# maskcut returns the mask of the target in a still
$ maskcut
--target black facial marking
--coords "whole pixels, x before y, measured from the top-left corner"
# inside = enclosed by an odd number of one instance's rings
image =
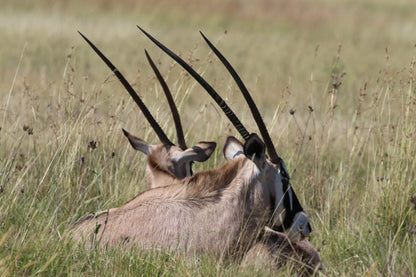
[[[244,154],[250,159],[254,158],[257,159],[264,157],[265,153],[265,145],[262,141],[257,135],[253,133],[250,136],[247,140],[244,145]]]
[[[286,215],[283,224],[283,228],[287,230],[290,228],[293,223],[294,218],[298,212],[302,212],[303,210],[296,195],[290,185],[290,182],[288,178],[282,178],[282,182],[284,195],[283,203],[286,210]],[[290,209],[290,195],[292,195],[292,201],[293,209]],[[289,190],[293,191],[291,192],[293,193],[289,194]],[[312,230],[311,226],[309,225],[310,230]]]

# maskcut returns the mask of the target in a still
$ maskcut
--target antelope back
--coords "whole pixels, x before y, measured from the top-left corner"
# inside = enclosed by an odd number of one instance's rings
[[[244,145],[234,138],[231,143],[226,143],[225,153],[232,155],[233,159],[225,163],[222,167],[197,173],[190,177],[182,180],[176,179],[168,186],[147,190],[120,207],[109,210],[107,214],[99,217],[88,217],[78,223],[73,232],[75,239],[92,238],[104,245],[116,246],[128,242],[136,246],[152,249],[162,249],[167,251],[176,250],[193,254],[203,253],[212,254],[218,258],[230,256],[239,260],[250,247],[256,243],[261,235],[262,231],[269,222],[270,216],[274,212],[275,201],[273,197],[273,187],[261,182],[262,175],[254,159],[264,151],[260,138],[249,139]]]

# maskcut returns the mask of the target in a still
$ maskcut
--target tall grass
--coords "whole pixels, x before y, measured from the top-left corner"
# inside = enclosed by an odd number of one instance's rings
[[[110,1],[92,1],[89,5],[78,1],[52,2],[44,0],[35,5],[30,1],[23,1],[18,8],[13,1],[6,1],[0,17],[0,37],[5,43],[0,49],[0,270],[1,276],[16,275],[185,275],[194,276],[275,275],[265,269],[243,269],[228,261],[217,262],[211,257],[200,257],[192,261],[167,253],[146,253],[130,249],[89,250],[68,240],[67,233],[76,219],[91,212],[121,205],[146,188],[144,180],[145,157],[132,150],[120,130],[124,128],[154,144],[157,139],[129,97],[104,65],[77,35],[76,30],[81,30],[107,54],[133,84],[170,137],[175,138],[171,118],[160,88],[144,58],[143,47],[156,59],[174,94],[182,115],[188,144],[201,140],[217,140],[219,148],[207,163],[196,165],[196,171],[219,166],[223,163],[221,148],[227,135],[237,135],[232,127],[193,80],[138,33],[134,25],[139,23],[180,54],[208,79],[228,101],[250,130],[256,130],[246,105],[222,66],[203,43],[197,32],[200,28],[212,39],[236,67],[252,92],[263,114],[279,153],[287,163],[297,195],[312,219],[313,232],[311,240],[320,251],[324,264],[323,275],[366,276],[416,275],[415,235],[416,211],[409,199],[416,194],[415,175],[416,101],[414,32],[412,14],[413,2],[405,1],[399,6],[390,1],[327,1],[299,1],[250,4],[243,1],[229,1],[227,5],[206,2],[196,5],[184,0],[174,5],[167,1],[158,2],[155,6],[139,1],[126,1],[121,4]],[[278,274],[292,276],[291,268],[283,268]]]

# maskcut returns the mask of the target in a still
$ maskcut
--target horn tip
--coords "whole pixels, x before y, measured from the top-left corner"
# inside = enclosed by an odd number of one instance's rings
[[[202,31],[199,31],[201,35],[204,39],[205,40],[207,41],[208,39],[207,38]]]
[[[147,33],[143,30],[145,29],[143,29],[138,25],[136,25],[138,29],[139,28],[142,32]]]
[[[125,136],[128,136],[129,134],[123,127],[122,130]]]

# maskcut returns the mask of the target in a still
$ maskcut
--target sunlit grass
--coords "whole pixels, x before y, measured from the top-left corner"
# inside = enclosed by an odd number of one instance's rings
[[[67,239],[67,232],[76,219],[91,212],[121,205],[145,189],[144,174],[145,157],[131,149],[121,132],[121,127],[152,143],[158,143],[154,134],[122,87],[75,31],[80,30],[100,47],[132,83],[170,137],[174,138],[171,118],[160,88],[144,58],[144,47],[148,50],[166,77],[181,111],[188,144],[203,140],[217,141],[218,149],[207,163],[196,165],[196,171],[219,166],[224,162],[221,149],[227,136],[237,134],[219,110],[189,76],[141,35],[134,25],[139,24],[181,55],[209,80],[227,100],[250,130],[257,131],[246,105],[224,68],[208,50],[197,32],[201,29],[233,63],[251,91],[263,114],[279,153],[284,159],[292,176],[292,182],[299,199],[312,219],[313,231],[311,241],[320,251],[324,264],[323,275],[363,276],[416,275],[416,236],[410,227],[416,225],[416,212],[409,198],[416,195],[415,176],[416,99],[414,64],[416,35],[413,30],[413,2],[403,0],[400,6],[391,1],[290,1],[278,1],[270,6],[263,2],[245,7],[245,1],[230,1],[228,6],[217,1],[200,3],[162,1],[153,5],[139,1],[92,1],[89,5],[77,1],[52,3],[45,0],[35,5],[30,1],[23,1],[19,7],[9,0],[0,12],[0,38],[4,43],[0,52],[0,275],[126,275],[217,276],[254,275],[250,269],[241,269],[235,264],[206,257],[193,261],[164,253],[153,254],[130,250],[97,250],[75,245]],[[283,268],[281,273],[291,276],[291,268]],[[261,270],[258,275],[275,274]],[[98,146],[93,150],[91,141]]]

